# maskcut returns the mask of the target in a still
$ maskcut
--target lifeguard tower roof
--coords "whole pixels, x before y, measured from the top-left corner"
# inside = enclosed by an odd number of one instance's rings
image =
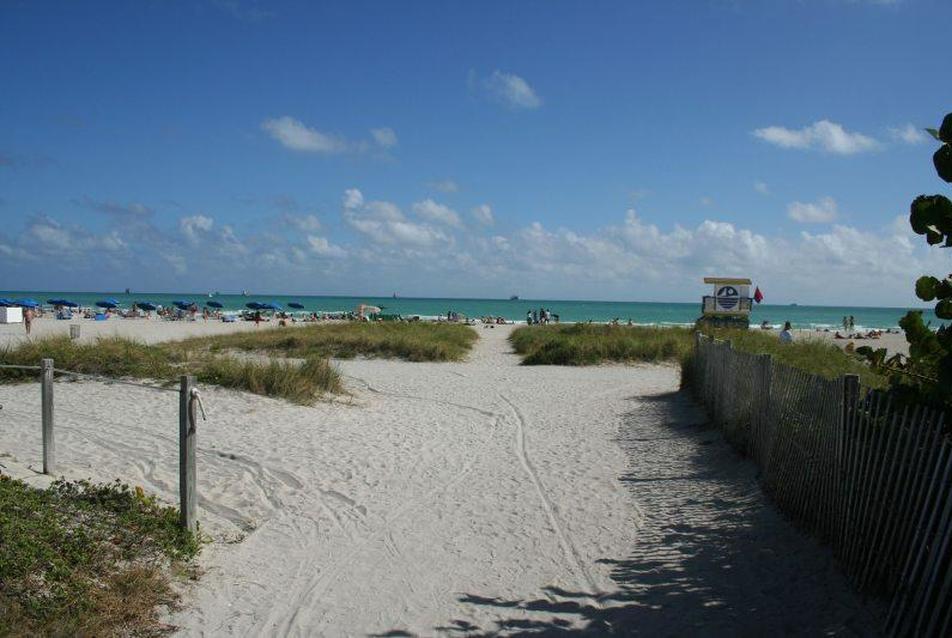
[[[712,277],[704,277],[704,284],[712,284],[716,285],[720,284],[727,285],[749,285],[753,282],[748,278],[734,278]]]

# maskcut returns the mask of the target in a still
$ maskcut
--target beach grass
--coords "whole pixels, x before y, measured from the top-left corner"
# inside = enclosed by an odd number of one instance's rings
[[[168,630],[159,620],[159,606],[174,607],[178,598],[170,583],[171,571],[189,571],[189,561],[200,551],[199,537],[178,526],[178,510],[160,505],[140,490],[120,484],[57,481],[47,490],[36,489],[4,475],[0,479],[0,634],[18,636],[64,636],[157,635]]]
[[[687,372],[693,352],[694,331],[690,328],[580,324],[520,327],[511,333],[510,341],[516,353],[522,355],[524,365],[595,365],[604,363],[663,362],[679,362]],[[828,378],[849,374],[858,374],[863,384],[872,387],[882,387],[886,381],[856,356],[850,355],[831,343],[815,339],[803,338],[788,344],[781,343],[776,334],[753,330],[718,330],[707,333],[717,338],[731,341],[736,350],[756,354],[770,354],[776,362]]]
[[[770,332],[755,330],[718,330],[710,333],[715,339],[730,340],[736,350],[754,354],[770,354],[774,362],[796,368],[826,378],[834,378],[847,374],[856,374],[860,376],[861,383],[870,387],[885,387],[886,380],[870,368],[858,357],[845,352],[836,345],[828,341],[806,337],[799,338],[793,343],[781,343],[776,334]]]
[[[665,328],[641,326],[620,326],[578,323],[540,326],[527,326],[515,329],[508,338],[516,353],[522,355],[524,365],[567,365],[580,366],[614,362],[621,363],[679,361],[692,349],[692,332],[685,328]]]
[[[309,325],[292,329],[274,328],[222,335],[192,338],[172,345],[183,350],[206,350],[212,352],[234,350],[278,354],[289,357],[331,357],[347,359],[359,356],[371,358],[391,358],[417,362],[461,361],[468,355],[479,335],[469,326],[458,324],[419,322],[349,322],[342,323]]]
[[[303,363],[274,360],[242,360],[214,354],[202,349],[184,347],[180,343],[149,345],[121,337],[104,337],[89,343],[77,342],[63,336],[28,341],[0,350],[0,363],[18,365],[37,366],[42,358],[51,358],[58,369],[113,378],[128,378],[149,379],[171,384],[181,375],[192,374],[201,382],[278,398],[301,404],[309,404],[322,395],[340,393],[342,388],[339,372],[324,358],[307,357]],[[19,380],[36,378],[36,371],[0,369],[0,380]]]

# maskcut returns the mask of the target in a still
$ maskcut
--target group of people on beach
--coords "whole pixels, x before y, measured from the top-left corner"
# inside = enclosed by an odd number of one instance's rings
[[[548,309],[541,307],[537,310],[531,310],[527,311],[526,320],[527,325],[544,325],[554,321],[555,323],[559,323],[559,315],[553,313]]]

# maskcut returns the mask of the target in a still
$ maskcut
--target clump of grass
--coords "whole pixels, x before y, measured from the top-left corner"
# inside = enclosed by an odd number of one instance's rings
[[[457,324],[444,324],[420,322],[351,322],[347,323],[309,325],[292,329],[276,328],[205,337],[197,337],[169,345],[188,350],[207,350],[213,352],[236,350],[251,352],[278,353],[291,357],[323,357],[352,358],[357,356],[400,359],[408,361],[460,361],[466,357],[479,335],[468,326]]]
[[[102,337],[93,342],[84,343],[75,341],[65,335],[27,341],[0,349],[0,363],[9,364],[35,366],[44,358],[52,358],[57,368],[89,374],[94,374],[112,377],[130,377],[164,379],[172,376],[176,367],[184,362],[179,353],[120,337]],[[5,378],[35,377],[35,372],[11,370],[0,370],[0,375]]]
[[[342,389],[339,372],[325,359],[317,357],[309,357],[300,365],[291,362],[271,360],[265,363],[237,359],[229,357],[217,357],[209,360],[201,367],[197,377],[199,381],[231,388],[242,389],[253,393],[267,396],[280,397],[299,404],[308,404],[313,401],[317,392],[326,393],[340,393]]]
[[[523,356],[523,365],[592,365],[608,362],[655,362],[680,360],[692,348],[691,331],[683,328],[662,328],[639,326],[620,326],[588,324],[565,324],[544,326],[522,327],[514,330],[509,337],[515,351]]]
[[[857,357],[846,353],[836,345],[827,341],[802,336],[792,343],[781,343],[775,334],[754,330],[717,330],[709,333],[716,338],[731,341],[733,349],[754,354],[770,354],[775,362],[827,378],[833,378],[848,374],[856,374],[860,376],[861,383],[869,387],[884,387],[886,381]]]
[[[0,350],[0,363],[35,366],[44,358],[53,358],[56,368],[114,378],[128,377],[172,383],[181,375],[192,374],[202,382],[279,398],[302,404],[310,403],[321,395],[342,392],[339,374],[324,358],[308,356],[303,364],[281,361],[250,361],[218,356],[206,349],[184,346],[180,343],[151,345],[120,337],[101,338],[91,343],[79,343],[64,336],[29,341]],[[34,371],[0,369],[0,380],[18,380],[37,377]]]
[[[174,606],[178,597],[169,584],[168,568],[190,561],[200,550],[199,538],[178,526],[178,510],[158,504],[155,499],[125,485],[58,481],[47,490],[39,490],[0,474],[0,633],[7,635],[155,635],[162,632],[157,606]]]
[[[676,361],[681,363],[684,376],[690,373],[690,361],[693,354],[694,330],[686,328],[663,328],[639,326],[619,326],[585,324],[520,327],[511,333],[510,340],[516,352],[523,355],[523,365],[593,365],[606,362],[649,362]],[[776,362],[828,378],[832,378],[847,374],[859,374],[862,384],[872,387],[883,387],[886,381],[856,357],[845,352],[832,343],[803,337],[790,344],[781,343],[775,334],[754,330],[718,330],[708,333],[719,339],[731,340],[734,348],[740,351],[756,354],[770,354]]]

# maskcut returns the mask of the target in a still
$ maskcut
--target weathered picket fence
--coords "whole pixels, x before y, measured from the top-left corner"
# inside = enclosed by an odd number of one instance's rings
[[[860,387],[857,375],[827,379],[773,362],[770,356],[735,351],[729,343],[698,334],[691,373],[693,390],[731,444],[758,464],[762,485],[781,510],[800,525],[829,543],[848,576],[861,592],[889,602],[886,632],[896,636],[950,636],[952,629],[952,442],[946,433],[942,415],[922,407],[895,406],[887,393]]]

